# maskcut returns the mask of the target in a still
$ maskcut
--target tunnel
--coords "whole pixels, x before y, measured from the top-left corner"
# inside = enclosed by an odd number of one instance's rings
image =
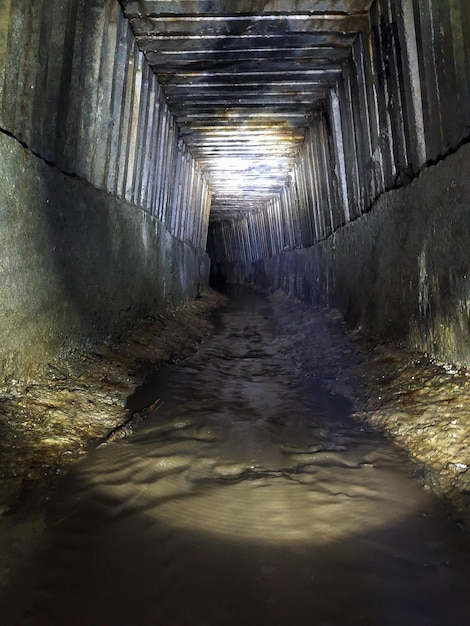
[[[470,581],[470,418],[470,11],[463,0],[0,0],[0,535],[0,599],[17,598],[6,624],[85,624],[187,626],[342,624],[447,626],[469,614],[464,585]],[[158,474],[168,491],[149,531],[148,513],[126,527],[119,498],[134,498],[129,487],[151,489],[150,469],[135,465],[121,438],[147,450],[140,427],[165,450],[180,432],[209,447],[218,438],[218,427],[191,421],[210,405],[210,394],[223,400],[231,445],[203,470],[176,451],[165,472],[189,472],[202,491],[210,470],[241,497],[243,512],[227,497],[201,493],[200,504],[179,508],[180,492]],[[23,602],[10,590],[41,576],[49,558],[40,544],[49,500],[55,517],[67,520],[52,542],[56,563],[49,589],[59,587],[66,554],[86,552],[78,538],[88,534],[99,544],[109,519],[118,520],[108,532],[116,543],[88,563],[97,578],[106,558],[118,572],[125,566],[139,582],[129,593],[142,612],[125,604],[126,589],[113,581],[103,594],[116,608],[108,613],[83,583],[84,564],[64,587],[56,612],[14,613]],[[321,450],[335,458],[333,471],[320,463],[325,481],[341,467],[398,469],[386,486],[391,491],[380,522],[372,510],[358,514],[351,503],[376,486],[358,481],[338,516],[351,513],[351,528],[320,519],[327,542],[315,544],[315,558],[306,556],[314,541],[301,501],[286,496],[283,480],[305,489]],[[312,444],[304,412],[269,467],[246,456],[277,426],[288,428],[272,407],[290,413],[296,389],[332,424],[314,427],[329,443]],[[181,537],[180,592],[168,590],[176,565],[145,561],[152,545],[175,541]],[[237,414],[248,402],[271,421],[268,430],[237,431]],[[164,590],[159,614],[145,595],[152,563]],[[406,574],[388,561],[377,573],[389,582],[378,590],[373,561],[377,553],[408,562]],[[124,475],[110,452],[116,444],[132,478],[119,495],[111,477]],[[426,525],[408,530],[409,518],[438,518],[437,540]],[[431,552],[410,556],[412,536],[421,536]],[[208,395],[202,398],[193,379],[204,364]],[[245,484],[265,486],[252,501],[243,490]],[[358,542],[347,558],[341,553],[350,534]],[[176,399],[188,414],[178,419],[172,413]],[[357,445],[359,458],[337,460]],[[421,486],[408,493],[404,473]],[[160,421],[177,429],[163,438]],[[78,468],[90,456],[96,470]],[[246,464],[226,461],[236,451]],[[116,545],[128,544],[117,564]],[[242,597],[240,618],[231,602]],[[370,606],[362,589],[373,588]],[[378,452],[363,452],[375,440]],[[82,492],[85,504],[74,519]],[[229,565],[235,574],[224,587]],[[235,306],[247,306],[243,319]],[[434,599],[423,608],[426,593]]]

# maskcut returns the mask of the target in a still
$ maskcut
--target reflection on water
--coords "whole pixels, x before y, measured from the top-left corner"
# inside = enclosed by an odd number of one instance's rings
[[[470,550],[468,540],[446,520],[436,502],[410,476],[413,468],[394,446],[350,420],[346,401],[301,378],[288,354],[283,354],[266,304],[256,295],[240,291],[231,307],[222,313],[217,334],[203,344],[195,357],[161,371],[158,377],[128,402],[135,407],[160,397],[163,403],[132,438],[100,447],[68,477],[53,508],[49,539],[32,563],[19,572],[4,612],[7,624],[207,626],[399,625],[447,625],[469,621]]]

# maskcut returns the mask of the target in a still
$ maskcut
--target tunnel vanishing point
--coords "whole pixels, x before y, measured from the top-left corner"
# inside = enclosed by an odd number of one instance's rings
[[[470,366],[470,11],[463,0],[36,0],[0,0],[0,369],[2,378],[20,376],[62,350],[98,341],[148,314],[193,297],[210,279],[272,286],[310,302],[338,307],[346,319],[366,332],[397,340],[442,361]]]

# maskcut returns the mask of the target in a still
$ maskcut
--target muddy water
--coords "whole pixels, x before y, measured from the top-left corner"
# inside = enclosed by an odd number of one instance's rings
[[[128,402],[135,408],[160,397],[163,403],[133,437],[99,447],[69,475],[51,509],[50,532],[38,552],[20,572],[3,602],[0,624],[128,626],[183,626],[442,625],[470,623],[470,541],[450,523],[437,503],[413,477],[411,463],[391,444],[350,419],[346,400],[328,393],[301,375],[288,353],[284,353],[267,305],[256,294],[238,293],[235,303],[220,315],[217,332],[191,359],[168,368]]]

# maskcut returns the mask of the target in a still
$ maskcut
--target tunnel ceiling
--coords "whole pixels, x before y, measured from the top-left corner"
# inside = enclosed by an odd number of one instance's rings
[[[124,10],[131,23],[138,44],[159,78],[169,107],[175,116],[183,138],[190,151],[208,174],[213,192],[212,213],[214,217],[264,206],[268,199],[280,191],[302,143],[305,130],[312,116],[325,99],[328,89],[334,85],[357,35],[367,24],[371,0],[219,0],[121,0]]]

